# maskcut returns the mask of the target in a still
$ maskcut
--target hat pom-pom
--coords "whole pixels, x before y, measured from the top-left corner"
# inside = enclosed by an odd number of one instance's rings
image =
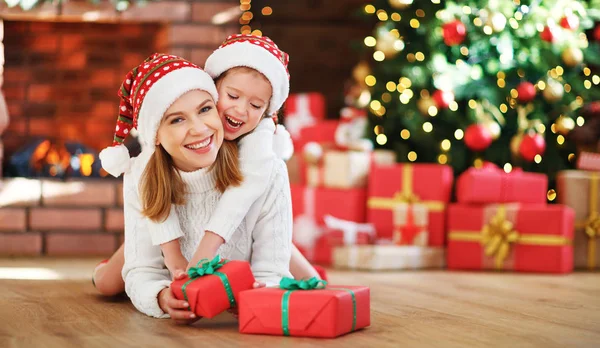
[[[292,140],[290,134],[282,124],[278,124],[274,135],[273,144],[273,149],[278,158],[280,158],[286,161],[291,158],[294,152],[294,148]]]
[[[115,177],[119,177],[123,173],[124,173],[129,169],[130,165],[130,160],[129,151],[126,146],[122,145],[108,147],[102,150],[99,155],[103,169],[107,172]]]

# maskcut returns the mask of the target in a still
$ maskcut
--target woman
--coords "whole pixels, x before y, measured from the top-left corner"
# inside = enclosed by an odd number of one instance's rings
[[[238,185],[241,181],[237,161],[237,145],[223,141],[223,127],[216,108],[217,93],[213,81],[203,70],[179,57],[156,54],[129,73],[119,93],[122,98],[120,118],[117,125],[114,146],[101,152],[103,167],[114,176],[124,171],[125,246],[125,263],[123,270],[126,291],[136,308],[147,315],[160,318],[168,317],[181,322],[189,322],[197,319],[188,309],[187,304],[174,298],[169,286],[172,280],[164,262],[159,245],[153,247],[148,229],[163,223],[168,224],[172,212],[176,212],[183,235],[180,241],[182,254],[190,259],[204,235],[204,226],[208,221],[223,191],[230,185]],[[269,189],[255,202],[230,241],[220,247],[216,252],[224,258],[249,261],[256,280],[265,285],[276,284],[283,276],[290,277],[289,264],[292,247],[291,240],[292,223],[291,202],[287,172],[283,161],[279,161],[267,179]],[[137,158],[130,160],[122,142],[133,126],[137,128],[143,151]]]

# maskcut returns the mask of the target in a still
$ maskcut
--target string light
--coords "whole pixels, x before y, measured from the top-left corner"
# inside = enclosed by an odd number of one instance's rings
[[[264,7],[261,11],[262,15],[267,16],[271,15],[273,12],[272,8],[269,6]]]
[[[476,168],[482,168],[483,166],[483,162],[480,158],[476,158],[473,163],[473,166]]]
[[[510,163],[506,163],[503,168],[505,172],[506,173],[510,173],[512,170],[512,165]]]
[[[458,109],[458,103],[456,101],[452,101],[449,105],[449,109],[452,111],[457,111]]]
[[[596,85],[598,85],[600,82],[600,76],[596,75],[595,74],[592,78],[593,83]]]
[[[390,17],[392,20],[397,22],[401,21],[401,15],[397,13],[392,13],[392,15]]]
[[[478,27],[483,25],[483,24],[482,20],[478,17],[474,19],[473,22],[475,26],[479,26]]]
[[[583,70],[583,72],[585,76],[589,76],[591,74],[591,70],[587,67],[586,66]]]
[[[557,138],[557,143],[560,145],[564,144],[565,139],[563,135],[558,135]]]
[[[556,69],[556,73],[557,71],[558,76],[562,76],[564,72],[564,70],[561,66],[557,66]]]
[[[380,21],[387,21],[388,19],[388,15],[386,11],[384,10],[378,10],[377,12],[377,16]]]
[[[510,95],[513,98],[517,98],[518,96],[518,92],[517,90],[513,88],[512,90],[511,88]]]
[[[386,108],[383,106],[381,106],[376,112],[375,110],[375,114],[378,116],[384,116],[386,112]]]
[[[410,151],[408,154],[408,160],[412,162],[416,161],[417,157],[417,155],[415,151]]]
[[[438,110],[437,107],[432,105],[433,106],[429,106],[428,110],[428,114],[433,117],[434,117],[438,114]]]
[[[540,91],[543,91],[545,89],[546,85],[547,84],[543,81],[538,81],[537,86]]]
[[[464,136],[464,133],[462,129],[457,129],[454,133],[455,138],[458,140],[462,140]]]
[[[372,100],[370,104],[370,108],[375,111],[379,110],[381,107],[381,103],[377,100]]]
[[[574,153],[570,153],[568,156],[568,160],[569,162],[573,162],[574,158],[575,158],[575,154]]]
[[[565,84],[564,86],[564,90],[566,93],[570,93],[572,88],[571,89],[571,85],[569,84]]]
[[[380,125],[378,125],[374,127],[374,132],[377,136],[378,135],[383,133],[383,127]]]
[[[499,108],[502,113],[506,113],[508,110],[508,108],[506,104],[502,103]]]
[[[376,83],[376,78],[374,76],[370,75],[368,75],[365,79],[365,83],[370,87],[374,86]]]
[[[403,129],[400,133],[401,138],[405,140],[409,139],[410,137],[410,131],[407,129]]]
[[[448,160],[448,159],[447,155],[443,154],[440,154],[438,157],[438,163],[442,164],[446,164]]]
[[[375,38],[372,36],[366,36],[364,40],[364,44],[368,47],[373,47],[375,46],[377,42]]]
[[[468,6],[463,6],[462,9],[464,14],[468,15],[472,13],[471,10],[472,9]]]
[[[535,163],[539,164],[542,160],[542,156],[538,154],[536,154],[534,158]]]
[[[418,9],[417,11],[416,9],[416,13],[415,11],[416,16],[421,18],[425,17],[425,13],[422,9]]]
[[[420,23],[416,18],[415,20],[414,18],[410,20],[410,26],[415,29],[418,29],[420,27]]]
[[[257,36],[262,36],[262,31],[258,29],[252,31],[252,35]]]
[[[402,93],[399,97],[400,102],[403,104],[407,104],[409,103],[411,98],[408,94],[404,93]]]
[[[407,55],[407,60],[410,62],[414,62],[416,58],[415,59],[415,54],[411,53],[410,53],[408,54]]]
[[[576,120],[577,125],[579,126],[583,126],[585,124],[585,120],[582,116],[578,116]]]
[[[469,53],[469,51],[467,47],[466,46],[462,46],[460,49],[461,54],[464,54],[462,55],[467,56]]]
[[[385,145],[387,142],[387,137],[384,133],[377,135],[376,140],[376,142],[380,145]]]
[[[549,189],[547,193],[547,199],[550,201],[554,201],[556,199],[557,195],[556,191],[553,189]]]
[[[450,150],[451,146],[451,144],[450,140],[446,139],[445,139],[441,142],[441,146],[442,150],[446,151]]]
[[[375,13],[376,10],[374,6],[370,4],[369,4],[364,7],[364,11],[368,14],[372,14]]]
[[[384,60],[385,58],[385,54],[381,51],[375,51],[373,54],[373,56],[374,60],[380,62]]]
[[[475,100],[471,99],[470,99],[468,103],[468,105],[471,109],[475,109],[477,105],[477,102]]]
[[[424,122],[422,127],[425,132],[428,133],[432,131],[433,129],[433,125],[429,122]]]
[[[419,61],[424,61],[425,57],[423,53],[421,52],[417,52],[415,55],[416,60]]]
[[[390,102],[392,98],[391,94],[390,94],[386,92],[382,94],[382,101],[386,103],[389,103]]]
[[[517,20],[514,18],[510,18],[509,21],[509,25],[514,29],[518,29],[519,26]]]
[[[396,90],[397,86],[395,82],[391,81],[390,81],[386,83],[386,89],[390,92],[394,92]]]

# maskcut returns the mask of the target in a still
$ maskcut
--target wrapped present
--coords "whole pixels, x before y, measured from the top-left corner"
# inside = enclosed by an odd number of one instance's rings
[[[335,246],[351,245],[370,244],[374,241],[375,231],[373,224],[360,223],[339,219],[327,214],[324,219],[325,221],[325,227],[322,235],[316,241],[312,257],[313,262],[327,266],[331,265],[333,250]]]
[[[304,128],[299,132],[299,136],[295,139],[293,139],[294,147],[296,149],[303,149],[306,144],[310,142],[316,142],[322,144],[334,144],[334,135],[339,123],[339,120],[323,120],[311,126],[308,126]]]
[[[392,165],[396,164],[396,154],[394,151],[385,149],[376,149],[372,151],[371,157],[372,161],[372,165],[380,165],[378,166]]]
[[[371,161],[371,152],[347,151],[337,151],[326,151],[323,155],[321,163],[317,165],[308,165],[306,175],[307,185],[314,187],[322,187],[345,189],[366,187],[368,174]]]
[[[245,291],[240,294],[239,319],[239,332],[249,334],[261,334],[291,336],[332,338],[370,326],[370,288],[363,286],[322,286],[327,282],[319,281],[314,278],[304,281],[298,281],[288,278],[283,278],[279,288],[264,288]]]
[[[325,215],[331,215],[341,219],[361,223],[365,222],[366,206],[365,208],[366,196],[366,189],[355,189],[345,190],[321,188],[313,188],[304,186],[292,185],[292,200],[294,220],[293,225],[293,239],[295,243],[306,251],[307,258],[311,259],[315,244],[317,239],[322,235],[325,224]],[[339,203],[344,201],[344,205]]]
[[[600,173],[575,170],[560,171],[557,176],[557,182],[558,198],[559,202],[567,205],[574,209],[575,213],[575,224],[576,228],[574,236],[574,264],[576,268],[586,268],[590,270],[596,270],[600,269],[600,257],[598,254],[600,251]]]
[[[513,203],[481,206],[475,205],[456,204],[450,205],[448,212],[448,254],[447,261],[449,269],[466,269],[470,270],[489,269],[508,270],[525,272],[570,273],[573,268],[573,249],[572,242],[574,226],[574,213],[571,208],[561,205],[538,205]]]
[[[333,266],[336,268],[362,270],[406,270],[429,269],[436,269],[443,268],[445,264],[445,253],[444,248],[438,247],[402,246],[392,245],[356,245],[352,246],[335,247],[333,254]]]
[[[294,141],[299,139],[301,130],[309,126],[315,125],[321,120],[325,120],[326,108],[325,99],[323,95],[319,93],[314,92],[312,93],[307,93],[291,94],[286,101],[285,106],[285,111],[284,124]]]
[[[255,279],[252,273],[249,263],[245,261],[233,261],[221,260],[219,256],[210,261],[204,260],[200,261],[198,267],[193,267],[188,270],[188,276],[180,280],[176,280],[171,283],[171,288],[175,297],[178,299],[187,301],[190,306],[190,310],[200,317],[212,318],[230,308],[236,307],[239,300],[239,293],[244,290],[252,289]],[[210,293],[210,297],[205,295]]]
[[[578,157],[577,164],[577,168],[583,170],[600,171],[600,153],[586,152],[582,151]]]
[[[428,233],[427,229],[429,212],[426,205],[418,203],[413,204],[403,203],[399,203],[394,209],[394,235],[393,240],[396,245],[407,245],[428,246]]]
[[[453,177],[453,173],[451,167],[445,165],[429,164],[396,164],[391,166],[382,166],[374,165],[369,176],[367,210],[367,220],[375,225],[378,238],[387,239],[392,239],[394,227],[393,216],[393,210],[398,203],[414,203],[418,202],[426,205],[429,211],[428,218],[429,246],[444,246],[445,230],[445,208],[450,199]]]
[[[548,187],[548,179],[545,174],[533,173],[527,173],[520,170],[514,170],[510,173],[506,173],[501,169],[494,166],[488,166],[484,168],[476,168],[472,167],[459,176],[456,185],[456,189],[457,201],[461,203],[507,203],[511,202],[524,203],[546,203],[546,195]]]

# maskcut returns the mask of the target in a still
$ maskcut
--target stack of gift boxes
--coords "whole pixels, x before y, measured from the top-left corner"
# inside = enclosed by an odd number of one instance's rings
[[[444,165],[395,163],[394,155],[384,151],[354,150],[339,145],[338,136],[340,121],[326,120],[324,100],[318,93],[290,97],[286,124],[295,138],[295,158],[288,163],[291,178],[294,215],[294,242],[312,262],[339,268],[374,270],[424,269],[445,267],[455,270],[500,270],[531,272],[566,273],[575,268],[595,268],[600,266],[600,237],[600,190],[599,185],[600,154],[580,154],[578,170],[560,172],[557,177],[558,204],[547,204],[548,177],[543,174],[523,172],[517,168],[509,174],[489,163],[480,168],[470,168],[457,179],[455,184],[451,167]],[[299,129],[292,129],[298,125],[304,125]]]

